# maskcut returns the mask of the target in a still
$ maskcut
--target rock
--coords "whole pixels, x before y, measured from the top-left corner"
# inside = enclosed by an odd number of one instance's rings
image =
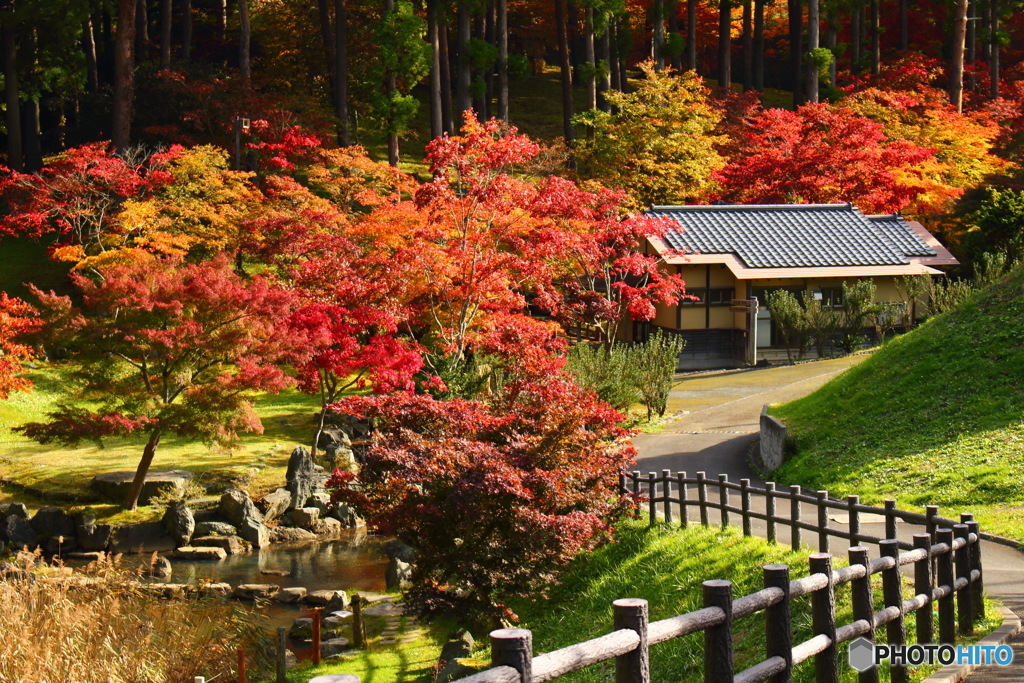
[[[323,518],[327,516],[328,510],[331,500],[331,496],[326,491],[322,491],[311,494],[307,499],[303,507],[310,508],[317,508],[320,512],[320,517]]]
[[[269,544],[269,534],[267,528],[263,523],[263,517],[250,498],[247,492],[235,489],[224,492],[221,498],[219,509],[221,516],[236,527],[239,536],[252,544],[255,548],[262,548]]]
[[[391,617],[400,616],[405,614],[404,608],[401,604],[389,603],[384,603],[361,609],[362,615],[371,616],[378,616]]]
[[[347,595],[345,591],[335,590],[319,590],[308,592],[306,598],[307,603],[314,605],[328,605],[333,600],[340,595],[343,602],[347,599]]]
[[[312,618],[295,618],[289,630],[289,635],[295,638],[310,638],[312,635]]]
[[[348,649],[349,645],[348,639],[340,637],[324,641],[322,641],[320,645],[321,657],[330,657],[341,653]]]
[[[271,599],[280,591],[280,587],[273,584],[243,584],[236,587],[233,593],[235,597],[242,599],[254,600],[255,599]]]
[[[0,578],[9,581],[26,581],[30,583],[34,583],[36,579],[34,574],[13,564],[6,562],[0,562]]]
[[[193,514],[184,501],[174,501],[167,508],[162,520],[167,531],[179,546],[188,546],[195,530],[196,525]]]
[[[156,469],[147,473],[139,499],[139,505],[148,505],[151,499],[161,493],[164,488],[171,487],[177,495],[184,493],[185,486],[193,477],[191,472],[180,470],[161,471]],[[135,472],[124,471],[97,475],[91,482],[91,487],[98,493],[116,503],[123,503],[128,493],[135,476]]]
[[[198,509],[193,512],[193,516],[197,524],[208,522],[221,522],[218,506],[207,509]],[[219,506],[219,497],[213,501]]]
[[[103,560],[106,556],[105,552],[99,551],[85,552],[79,551],[71,552],[64,554],[62,559],[78,561],[95,562]]]
[[[12,549],[16,551],[26,548],[32,550],[37,546],[37,535],[27,520],[16,514],[8,514],[0,525],[0,541],[9,543]]]
[[[182,584],[169,583],[158,586],[156,589],[164,598],[169,599],[179,598],[185,595],[191,591],[191,587],[187,584]]]
[[[389,558],[397,558],[403,562],[410,563],[414,562],[416,551],[412,548],[408,546],[396,539],[392,539],[383,545],[382,550]]]
[[[339,445],[351,449],[351,440],[347,432],[339,426],[325,426],[323,430],[321,431],[317,445],[319,449],[324,450],[333,445]]]
[[[96,524],[94,518],[81,514],[75,517],[77,538],[79,547],[84,551],[89,552],[106,550],[113,531],[113,526],[108,524]]]
[[[76,545],[76,526],[73,518],[68,515],[61,507],[42,507],[37,512],[29,522],[39,539],[55,539],[63,537],[63,549],[68,549]]]
[[[449,634],[448,640],[444,646],[435,669],[437,673],[433,679],[434,683],[447,683],[465,675],[459,671],[458,659],[470,658],[475,642],[471,634],[465,629],[459,629]]]
[[[232,587],[227,583],[208,583],[202,585],[199,590],[200,594],[205,597],[226,597],[232,594]]]
[[[385,571],[385,581],[387,590],[400,590],[410,585],[412,570],[411,565],[401,560],[397,557],[392,557],[389,562]]]
[[[311,540],[317,537],[313,533],[304,529],[294,528],[284,528],[279,527],[270,529],[270,539],[273,543],[302,542]]]
[[[345,610],[347,606],[347,592],[339,590],[335,592],[335,596],[329,600],[323,609],[327,613],[338,611]]]
[[[173,555],[176,559],[195,560],[209,560],[218,561],[226,559],[228,552],[222,548],[216,547],[183,546],[176,549]]]
[[[328,616],[322,619],[322,629],[330,631],[338,631],[342,629],[344,625],[344,620],[339,617]]]
[[[113,530],[111,537],[110,544],[113,550],[118,553],[135,553],[169,551],[174,550],[177,546],[173,538],[166,533],[162,522],[148,522],[142,523],[120,525]]]
[[[251,545],[243,539],[237,536],[195,536],[192,540],[192,547],[205,547],[222,549],[228,554],[232,555],[245,553],[251,551]]]
[[[327,477],[319,471],[308,450],[302,446],[298,446],[293,451],[290,457],[286,477],[286,488],[291,494],[290,508],[299,508],[303,506],[311,494],[322,489]]]
[[[0,521],[8,516],[14,515],[26,520],[29,520],[29,514],[27,508],[24,503],[18,502],[13,502],[6,504],[0,504]]]
[[[291,572],[286,570],[281,570],[265,569],[260,571],[260,575],[277,576],[285,577],[291,575]]]
[[[303,601],[308,593],[305,587],[287,587],[281,589],[275,597],[274,599],[279,602],[288,604],[297,603]]]
[[[354,528],[358,526],[364,525],[364,521],[356,515],[354,509],[347,505],[335,505],[328,513],[331,518],[339,520],[343,527],[348,528]]]
[[[172,567],[171,563],[166,557],[160,556],[156,556],[153,561],[150,567],[150,576],[156,578],[169,579],[172,574]]]
[[[292,510],[289,514],[292,524],[297,527],[309,529],[314,526],[319,519],[320,511],[314,507],[307,508],[303,507]]]
[[[273,492],[264,497],[261,502],[262,506],[261,508],[265,523],[277,519],[289,509],[292,498],[292,494],[286,489],[282,488],[278,488]]]
[[[337,533],[341,531],[343,527],[340,521],[333,518],[325,518],[327,519],[322,519],[315,523],[310,529],[319,535],[328,535]]]
[[[197,522],[195,527],[194,536],[198,536],[202,537],[209,536],[237,536],[237,529],[233,526],[224,522],[210,521],[205,521],[201,522]]]
[[[47,539],[42,546],[45,553],[49,556],[63,556],[67,550],[77,548],[75,537],[67,538],[59,536]]]

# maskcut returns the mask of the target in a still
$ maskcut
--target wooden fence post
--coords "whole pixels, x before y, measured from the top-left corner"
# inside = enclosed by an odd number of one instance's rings
[[[949,586],[949,593],[939,600],[939,630],[940,642],[944,644],[954,644],[956,635],[954,599],[953,553],[952,549],[953,533],[952,529],[940,528],[936,530],[937,543],[946,544],[948,551],[937,557],[937,581],[940,586]]]
[[[656,474],[653,472],[648,472],[647,482],[649,522],[649,526],[653,526],[656,522],[657,513],[656,494]]]
[[[648,642],[648,601],[641,599],[620,599],[613,602],[613,630],[629,629],[636,632],[641,640],[635,650],[615,658],[615,683],[650,683],[649,647]]]
[[[353,647],[358,649],[366,647],[366,634],[361,611],[362,607],[362,600],[358,593],[353,595],[350,604],[353,614],[352,632],[353,636],[352,643]]]
[[[923,549],[929,554],[925,558],[914,563],[914,570],[915,594],[928,596],[929,602],[916,611],[916,631],[918,644],[930,644],[934,641],[932,591],[932,566],[930,554],[931,542],[931,537],[927,532],[914,534],[913,539],[915,549]]]
[[[836,634],[834,580],[832,572],[832,557],[826,551],[809,556],[810,574],[825,574],[828,578],[828,583],[825,588],[813,592],[811,596],[812,608],[812,624],[815,635],[824,634],[833,642],[830,646],[815,656],[816,683],[839,683],[838,650],[835,642]]]
[[[848,549],[849,565],[864,565],[866,574],[863,578],[853,579],[851,583],[851,597],[854,619],[866,621],[870,630],[863,636],[874,642],[875,638],[874,619],[874,604],[872,583],[870,569],[869,549],[863,546],[855,546]],[[878,667],[874,666],[869,669],[858,674],[858,683],[878,683]]]
[[[774,482],[765,482],[766,493],[765,497],[766,501],[767,531],[767,540],[771,543],[776,543],[776,503],[775,492],[776,486]]]
[[[532,683],[532,660],[533,656],[532,643],[532,632],[527,629],[498,629],[490,632],[491,650],[491,667],[508,666],[517,670],[520,674],[521,683]]]
[[[895,515],[897,501],[894,499],[887,499],[884,501],[885,513],[885,539],[897,539],[897,519]]]
[[[741,479],[741,498],[742,520],[742,528],[744,536],[751,536],[751,519],[750,514],[751,506],[750,479]]]
[[[243,648],[237,648],[238,674],[238,683],[247,683],[247,676],[245,652]]]
[[[973,520],[973,514],[972,518],[966,522],[970,533],[974,534],[977,538],[976,542],[970,545],[970,562],[972,571],[977,570],[979,574],[977,581],[972,582],[974,613],[976,620],[984,619],[985,615],[985,611],[983,595],[983,572],[981,556],[981,540],[979,523]]]
[[[830,541],[828,531],[828,508],[826,504],[828,497],[828,492],[824,490],[820,490],[816,492],[817,502],[817,518],[819,530],[818,534],[819,553],[830,553]]]
[[[879,541],[880,556],[893,558],[894,562],[893,568],[882,570],[883,594],[886,607],[895,607],[901,611],[900,616],[886,624],[887,642],[891,645],[906,646],[906,632],[904,616],[902,614],[902,588],[899,564],[899,550],[898,541],[894,538]],[[890,676],[892,683],[907,683],[907,670],[905,664],[900,665],[890,664]]]
[[[938,527],[937,519],[939,515],[939,505],[926,505],[926,517],[928,521],[926,523],[926,530],[932,537],[933,544],[936,543],[936,531]]]
[[[626,477],[625,473],[620,473],[618,476],[618,484],[620,496],[625,496],[628,492],[626,484]]]
[[[851,536],[850,542],[851,546],[858,546],[860,542],[860,521],[859,512],[855,507],[860,504],[859,495],[849,495],[847,498],[849,521],[848,525]]]
[[[720,607],[725,615],[725,620],[720,625],[706,628],[704,632],[704,683],[732,683],[734,674],[732,619],[732,583],[724,580],[711,580],[703,582],[703,607]]]
[[[721,525],[723,529],[727,528],[730,523],[730,513],[726,508],[729,504],[730,497],[729,490],[725,485],[728,481],[728,475],[723,473],[718,475],[719,483],[719,496],[721,508]]]
[[[697,474],[698,497],[701,523],[705,527],[709,526],[709,519],[707,502],[708,497],[706,473],[700,470]]]
[[[314,665],[319,665],[321,661],[321,630],[320,609],[314,609],[312,612],[312,635],[313,661]]]
[[[676,473],[677,479],[679,495],[679,506],[680,524],[681,528],[688,528],[688,517],[687,498],[688,494],[687,485],[685,481],[687,474],[684,470]]]
[[[965,544],[956,552],[955,562],[957,579],[967,578],[967,585],[957,591],[957,614],[960,634],[969,635],[973,632],[974,608],[972,603],[973,589],[970,582],[970,557],[969,530],[967,524],[955,524],[954,529],[955,536],[964,540]]]
[[[789,566],[782,564],[771,564],[763,567],[764,588],[776,587],[783,591],[785,597],[779,603],[766,608],[765,613],[767,658],[778,656],[786,661],[786,669],[770,679],[770,683],[792,683],[792,629],[790,609],[790,589]]]
[[[792,550],[799,550],[801,546],[801,530],[798,524],[801,520],[801,505],[798,497],[802,491],[800,485],[790,485],[790,492],[792,496],[791,500],[792,546]]]
[[[286,677],[287,630],[285,626],[283,626],[277,628],[277,649],[276,672],[276,683],[286,683]]]
[[[663,468],[662,473],[664,501],[663,504],[663,512],[665,517],[665,521],[668,525],[672,523],[671,494],[671,481],[672,479],[670,470]]]

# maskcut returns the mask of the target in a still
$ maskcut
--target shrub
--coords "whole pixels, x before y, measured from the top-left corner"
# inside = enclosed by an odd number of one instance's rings
[[[647,410],[647,420],[651,419],[654,412],[663,417],[667,407],[667,400],[678,364],[678,358],[686,343],[680,335],[669,334],[656,330],[649,338],[647,342],[629,348],[627,356],[635,387],[643,404]]]
[[[802,358],[808,341],[809,327],[802,308],[796,297],[791,292],[784,290],[779,290],[768,296],[768,304],[772,318],[775,322],[786,346],[787,358],[792,361],[791,347],[796,346],[798,353],[798,358]]]
[[[873,302],[876,288],[874,280],[857,280],[852,286],[844,282],[842,286],[843,307],[841,314],[841,335],[839,339],[839,344],[847,353],[851,353],[860,348],[864,341],[863,330],[874,311]]]
[[[641,400],[636,374],[629,349],[621,344],[608,348],[603,345],[593,346],[584,342],[572,348],[567,358],[567,369],[578,386],[594,391],[600,399],[619,411],[624,412]]]
[[[825,358],[825,348],[834,338],[839,327],[840,321],[839,315],[835,309],[829,306],[823,306],[820,300],[810,296],[804,296],[803,300],[804,312],[807,328],[807,332],[815,347],[819,358]]]

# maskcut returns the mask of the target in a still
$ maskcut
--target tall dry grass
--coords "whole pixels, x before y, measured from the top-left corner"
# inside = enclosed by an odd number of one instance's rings
[[[232,681],[237,647],[243,647],[250,656],[250,666],[266,666],[258,657],[265,645],[260,615],[219,601],[182,598],[160,599],[138,581],[137,575],[120,569],[112,562],[95,563],[81,572],[39,566],[37,557],[21,555],[18,564],[26,568],[34,579],[20,573],[0,578],[0,683],[192,683],[196,675],[220,681]]]

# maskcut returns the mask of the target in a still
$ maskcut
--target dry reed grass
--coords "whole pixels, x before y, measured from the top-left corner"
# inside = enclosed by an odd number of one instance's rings
[[[265,642],[259,614],[213,599],[160,598],[140,583],[138,574],[121,570],[113,560],[94,563],[81,572],[41,565],[38,556],[21,554],[16,564],[30,573],[12,572],[0,579],[0,681],[16,683],[191,683],[196,675],[220,681],[231,681],[238,646],[251,655],[250,666],[267,666],[254,656],[264,651]]]

